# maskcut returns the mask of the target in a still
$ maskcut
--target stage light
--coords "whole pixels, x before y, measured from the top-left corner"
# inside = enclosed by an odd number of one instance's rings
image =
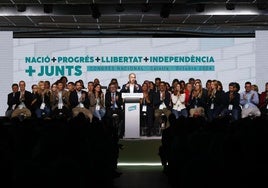
[[[234,10],[235,8],[235,4],[231,3],[226,3],[226,9],[229,10]]]
[[[118,12],[122,12],[126,9],[125,8],[120,2],[119,4],[117,4],[115,9],[117,13]]]
[[[160,11],[160,16],[163,18],[168,18],[172,7],[172,4],[165,3],[167,4],[163,4]]]
[[[16,5],[18,13],[19,12],[25,12],[26,10],[26,5],[24,4],[19,4],[17,5]]]
[[[53,11],[53,5],[51,4],[44,4],[44,13],[52,13]]]
[[[196,7],[196,12],[204,12],[205,8],[205,4],[197,4]]]
[[[127,163],[120,162],[116,165],[119,166],[162,166],[162,164],[160,163],[134,163],[136,162],[129,163],[125,162]]]
[[[97,4],[92,4],[91,7],[92,16],[95,20],[96,19],[100,18],[101,14],[99,10],[99,8]]]

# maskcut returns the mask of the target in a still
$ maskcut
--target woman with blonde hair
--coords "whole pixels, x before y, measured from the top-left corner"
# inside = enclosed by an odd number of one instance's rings
[[[202,86],[200,82],[196,82],[194,86],[194,88],[191,93],[189,101],[189,111],[190,117],[196,117],[200,116],[204,117],[205,115],[206,98],[206,94],[202,91]]]
[[[223,90],[220,82],[216,80],[213,80],[211,83],[211,91],[208,96],[207,99],[207,111],[208,121],[212,121],[214,119],[218,117],[224,108],[224,92]]]
[[[37,118],[45,118],[49,117],[51,112],[50,105],[50,91],[47,89],[45,89],[45,82],[43,81],[39,81],[38,86],[38,90],[35,98],[33,102],[35,107],[35,109],[34,110]]]

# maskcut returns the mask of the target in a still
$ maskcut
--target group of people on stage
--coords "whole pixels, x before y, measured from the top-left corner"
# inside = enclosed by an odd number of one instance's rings
[[[172,113],[178,118],[182,116],[189,117],[204,116],[209,122],[218,117],[231,116],[232,120],[236,120],[250,116],[259,116],[268,114],[268,82],[265,86],[265,90],[260,95],[257,90],[259,88],[249,82],[245,82],[245,90],[239,93],[240,89],[240,85],[235,82],[231,82],[227,92],[224,91],[221,82],[217,80],[207,80],[204,88],[200,79],[190,78],[187,83],[183,80],[174,79],[171,85],[160,78],[155,78],[154,81],[146,80],[140,85],[137,82],[135,73],[129,74],[128,82],[120,88],[116,78],[112,78],[106,92],[102,92],[102,87],[98,78],[88,82],[87,88],[85,88],[83,81],[78,79],[76,82],[68,82],[68,78],[64,76],[50,86],[50,81],[41,81],[37,84],[32,85],[32,92],[25,90],[26,85],[25,81],[21,81],[12,85],[12,92],[8,94],[8,108],[6,112],[6,116],[12,118],[17,117],[21,118],[34,117],[40,118],[69,117],[75,117],[81,112],[92,122],[93,118],[103,121],[105,117],[108,123],[113,121],[115,113],[122,122],[124,118],[124,102],[121,94],[125,92],[130,93],[143,93],[143,98],[140,99],[141,111],[141,125],[150,128],[160,126],[164,128],[169,126],[168,116]]]

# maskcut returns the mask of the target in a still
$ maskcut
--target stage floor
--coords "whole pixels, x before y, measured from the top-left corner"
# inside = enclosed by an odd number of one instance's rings
[[[123,139],[118,142],[123,145],[123,149],[119,151],[119,165],[122,164],[129,163],[131,166],[131,164],[140,163],[145,163],[149,164],[151,163],[155,163],[159,164],[160,162],[160,158],[158,154],[158,150],[160,145],[161,145],[161,137],[139,137],[141,138],[133,139]]]

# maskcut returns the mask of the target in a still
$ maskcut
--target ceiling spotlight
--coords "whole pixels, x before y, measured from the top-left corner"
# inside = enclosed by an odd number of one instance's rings
[[[115,9],[117,13],[118,12],[123,12],[125,10],[125,6],[124,8],[123,4],[119,3],[120,4],[117,4]]]
[[[141,11],[144,12],[149,12],[151,9],[151,5],[150,7],[149,3],[144,3],[142,6]]]
[[[167,4],[163,4],[160,11],[160,16],[163,18],[168,18],[172,7],[172,4],[166,3]]]
[[[53,5],[51,4],[44,4],[44,13],[52,13],[53,11]]]
[[[16,5],[18,13],[19,12],[25,12],[26,10],[26,5],[24,4],[19,4],[17,5]]]
[[[226,3],[226,9],[229,10],[234,10],[235,8],[235,4],[231,3]]]
[[[100,10],[99,12],[99,8],[97,4],[92,4],[91,7],[91,12],[92,16],[94,19],[98,19],[101,15]]]
[[[197,4],[196,7],[196,12],[204,12],[205,8],[205,4]]]

